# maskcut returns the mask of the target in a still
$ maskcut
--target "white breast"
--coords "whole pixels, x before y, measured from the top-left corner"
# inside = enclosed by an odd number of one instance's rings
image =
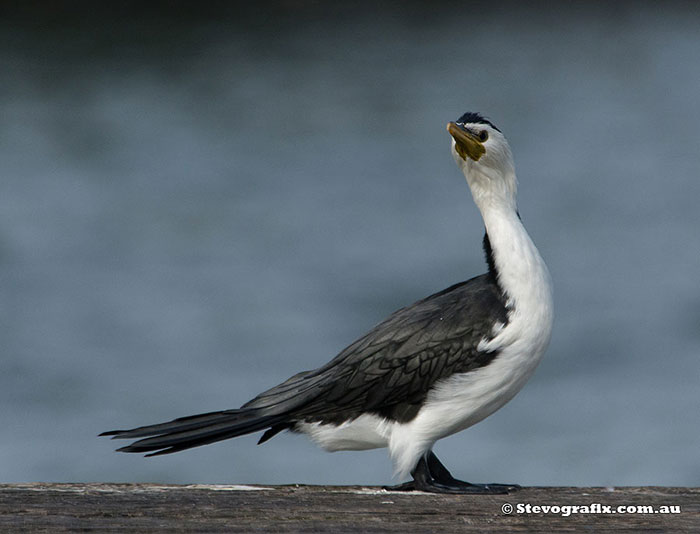
[[[422,454],[431,448],[435,441],[473,425],[490,415],[514,397],[531,376],[549,344],[553,322],[552,286],[547,268],[515,212],[482,210],[499,276],[499,283],[508,296],[510,310],[507,326],[495,325],[494,337],[481,343],[478,349],[498,351],[496,358],[490,364],[471,372],[452,376],[437,385],[430,393],[424,406],[415,419],[405,424],[394,424],[389,441],[390,453],[394,461],[397,475],[405,476],[411,471]]]
[[[516,395],[533,373],[550,340],[553,320],[552,288],[547,268],[514,210],[501,210],[495,208],[482,210],[498,273],[499,283],[507,295],[510,310],[507,325],[495,324],[492,337],[481,342],[479,349],[485,351],[497,351],[498,355],[488,365],[467,373],[455,375],[437,384],[429,394],[424,405],[414,419],[406,423],[396,423],[369,413],[340,425],[300,424],[297,428],[308,435],[325,450],[358,450],[388,446],[395,466],[395,474],[400,477],[406,477],[415,466],[421,456],[431,449],[435,441],[473,425],[496,411]]]

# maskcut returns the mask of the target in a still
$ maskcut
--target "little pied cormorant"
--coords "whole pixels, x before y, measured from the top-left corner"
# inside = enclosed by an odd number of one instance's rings
[[[436,441],[473,425],[502,407],[520,390],[533,373],[550,340],[553,318],[552,288],[547,268],[519,218],[516,202],[517,182],[511,150],[502,132],[480,114],[468,112],[446,126],[452,138],[452,155],[464,174],[485,225],[484,245],[489,272],[455,285],[397,311],[320,368],[299,373],[259,395],[239,408],[179,418],[170,422],[101,434],[120,439],[142,438],[118,451],[135,453],[150,452],[149,456],[167,454],[263,430],[259,444],[284,430],[304,433],[326,450],[362,450],[387,446],[398,476],[412,475],[412,481],[386,489],[455,493],[505,493],[519,486],[500,484],[473,484],[454,479],[431,450]]]

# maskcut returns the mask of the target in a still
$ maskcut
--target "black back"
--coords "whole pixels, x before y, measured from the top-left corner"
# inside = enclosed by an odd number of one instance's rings
[[[399,310],[344,350],[327,364],[315,370],[297,374],[281,384],[261,394],[242,407],[263,414],[287,413],[290,423],[273,430],[278,431],[292,426],[295,421],[340,423],[368,412],[400,422],[409,421],[416,416],[430,389],[439,381],[457,373],[464,373],[485,366],[495,358],[497,352],[482,352],[477,349],[480,342],[491,337],[495,323],[508,324],[508,313],[505,296],[498,285],[494,273],[488,273],[455,285]]]

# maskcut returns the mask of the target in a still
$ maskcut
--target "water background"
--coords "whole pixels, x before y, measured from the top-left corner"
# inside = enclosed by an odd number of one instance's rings
[[[479,425],[438,443],[435,451],[456,474],[470,480],[542,485],[698,485],[700,478],[700,10],[695,3],[586,3],[578,7],[413,3],[325,5],[304,1],[267,4],[266,8],[151,9],[109,10],[88,4],[60,11],[40,2],[3,13],[0,34],[0,481],[140,481],[190,483],[289,483],[380,484],[392,481],[387,451],[324,453],[302,437],[284,434],[258,448],[254,435],[156,459],[112,453],[115,443],[95,436],[103,430],[141,425],[205,411],[235,407],[296,372],[321,365],[393,310],[485,270],[480,245],[483,227],[464,180],[450,157],[445,124],[469,109],[486,113],[511,141],[520,182],[519,205],[523,220],[551,269],[556,291],[556,325],[551,347],[533,379],[513,402]]]

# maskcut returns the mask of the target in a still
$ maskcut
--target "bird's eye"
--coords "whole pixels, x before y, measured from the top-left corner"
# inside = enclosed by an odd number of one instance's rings
[[[481,130],[478,135],[481,142],[483,142],[487,141],[489,136],[487,131],[485,130]]]

